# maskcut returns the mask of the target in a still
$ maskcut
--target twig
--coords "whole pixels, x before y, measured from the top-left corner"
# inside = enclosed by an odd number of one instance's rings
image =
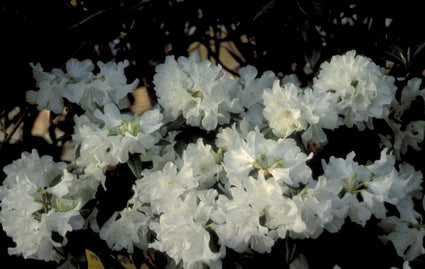
[[[6,135],[4,141],[0,143],[0,151],[1,151],[3,144],[8,142],[12,137],[19,127],[23,121],[23,120],[27,113],[27,110],[25,110],[18,120],[16,124],[12,130],[8,135],[5,128],[5,134]]]

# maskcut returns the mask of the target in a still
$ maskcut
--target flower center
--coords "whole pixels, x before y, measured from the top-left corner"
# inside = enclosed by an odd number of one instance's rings
[[[109,131],[110,135],[116,135],[125,136],[127,132],[133,136],[137,136],[138,133],[140,129],[140,123],[137,117],[136,119],[130,122],[123,121],[122,119],[121,124],[121,125],[115,129],[110,129]]]
[[[271,169],[276,168],[281,168],[284,166],[284,162],[282,158],[280,158],[276,160],[272,163],[270,164],[266,155],[264,154],[262,154],[259,159],[255,159],[252,164],[253,168],[258,169],[256,170],[261,170],[263,171],[265,176],[271,176],[270,171]]]
[[[71,199],[62,198],[52,194],[48,192],[48,187],[43,188],[39,187],[37,189],[37,198],[35,198],[35,202],[40,203],[43,207],[37,211],[32,213],[33,218],[39,221],[41,221],[43,214],[47,214],[53,209],[58,212],[67,212],[73,210],[83,198],[79,198],[75,200]]]
[[[353,172],[350,177],[343,179],[343,188],[345,192],[346,193],[350,193],[354,195],[356,195],[365,189],[367,183],[365,182],[358,183],[357,180],[357,173]]]
[[[200,90],[186,89],[186,93],[187,91],[192,97],[197,98],[203,99],[204,95],[203,97],[203,91]]]

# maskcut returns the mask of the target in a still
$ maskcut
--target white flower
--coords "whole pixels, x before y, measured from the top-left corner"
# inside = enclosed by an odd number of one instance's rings
[[[240,143],[240,139],[246,139],[246,138],[248,134],[251,130],[248,126],[249,126],[247,121],[243,120],[238,123],[238,126],[235,122],[231,127],[227,127],[223,129],[220,129],[219,132],[216,137],[216,146],[221,149],[225,151],[229,151],[230,149],[237,148]]]
[[[174,147],[176,145],[176,141],[175,137],[178,135],[179,131],[171,131],[167,133],[167,136],[162,138],[159,143],[155,144],[152,148],[148,149],[144,154],[140,156],[143,161],[152,161],[153,165],[153,170],[161,170],[167,162],[171,162],[176,163],[182,161],[179,156]],[[180,167],[183,165],[176,165]]]
[[[395,205],[400,213],[400,219],[412,222],[416,218],[418,214],[414,208],[413,198],[418,199],[422,198],[422,191],[423,175],[421,171],[415,171],[413,166],[405,163],[401,163],[399,167],[398,179],[392,188],[394,190],[394,194],[398,195],[399,199],[398,203]]]
[[[325,225],[333,220],[332,204],[331,200],[319,200],[316,196],[312,195],[308,195],[304,198],[303,195],[295,195],[292,199],[300,210],[301,218],[305,224],[306,228],[300,232],[294,231],[290,233],[290,238],[311,238],[316,239],[323,231]]]
[[[45,81],[49,83],[50,83],[54,80],[59,78],[58,77],[51,73],[47,72],[44,71],[40,63],[34,64],[35,63],[31,63],[30,65],[32,69],[33,76],[36,81],[36,85],[38,88],[41,81]]]
[[[63,245],[67,242],[65,237],[67,232],[74,230],[78,230],[82,229],[84,224],[84,220],[79,211],[83,207],[83,202],[78,200],[74,200],[63,198],[55,197],[52,203],[54,209],[49,211],[47,214],[43,214],[41,222],[43,223],[45,221],[47,226],[49,230],[57,232],[60,236],[64,237]]]
[[[406,154],[410,145],[413,149],[417,151],[421,150],[418,144],[424,140],[425,134],[425,121],[417,120],[419,121],[413,121],[407,124],[404,130],[401,129],[401,125],[390,119],[386,121],[391,128],[394,134],[393,147],[394,152],[397,160],[400,160],[402,155]]]
[[[273,235],[276,230],[276,236],[280,238],[286,238],[289,231],[299,234],[304,232],[307,228],[306,224],[302,218],[302,211],[300,207],[291,199],[287,198],[288,199],[279,199],[273,200],[270,208],[268,209],[266,217],[266,225],[271,229],[270,234]]]
[[[99,235],[101,239],[105,240],[110,248],[118,251],[124,248],[130,253],[133,253],[135,244],[143,248],[147,249],[147,240],[146,236],[147,228],[150,222],[150,217],[145,215],[144,213],[138,210],[126,208],[120,212],[116,212],[105,222],[100,230]]]
[[[5,167],[4,171],[8,175],[0,189],[1,206],[0,221],[6,234],[14,240],[16,247],[9,249],[9,254],[21,255],[25,257],[49,261],[55,259],[56,253],[53,247],[60,247],[66,244],[66,232],[83,228],[84,221],[78,212],[85,202],[81,197],[71,195],[69,191],[76,178],[64,168],[64,163],[55,163],[50,156],[39,157],[38,152],[34,149],[31,154],[23,153],[22,158]],[[51,239],[52,232],[56,232],[62,237],[60,241]]]
[[[267,71],[262,74],[260,78],[256,78],[258,73],[257,69],[253,66],[246,66],[239,69],[240,82],[242,87],[238,94],[241,101],[242,106],[246,108],[246,111],[242,112],[241,115],[242,118],[246,118],[253,126],[263,126],[263,117],[262,112],[264,108],[262,96],[264,89],[271,88],[273,84],[277,77],[272,71]]]
[[[385,202],[395,205],[398,201],[397,196],[392,194],[391,191],[392,185],[397,178],[397,172],[394,167],[395,160],[394,156],[386,154],[387,150],[385,148],[381,153],[381,158],[372,164],[366,167],[371,171],[371,176],[370,181],[367,180],[363,182],[365,189],[360,190],[363,200],[367,207],[374,216],[378,218],[383,218],[386,216],[387,210],[384,205]],[[354,200],[353,202],[357,204]]]
[[[260,213],[266,212],[271,205],[273,201],[282,197],[282,188],[274,178],[270,178],[266,180],[263,172],[259,172],[258,178],[249,177],[241,182],[243,189],[246,193],[246,198],[244,198],[248,200],[249,205]],[[239,198],[232,195],[234,200],[235,199]]]
[[[11,208],[16,211],[31,214],[42,209],[43,205],[34,201],[34,197],[33,193],[34,191],[34,187],[29,180],[25,175],[24,177],[17,177],[15,185],[9,187],[5,186],[1,186],[0,190],[1,198],[1,204],[4,210]]]
[[[243,124],[247,124],[249,125],[249,129],[254,129],[255,127],[259,127],[260,129],[264,129],[268,127],[267,123],[264,119],[263,113],[264,107],[264,106],[261,102],[261,104],[258,103],[253,105],[248,109],[239,114],[240,119],[240,121],[238,117],[239,122],[243,122],[241,121],[247,122]]]
[[[104,83],[104,82],[96,78],[95,78],[89,82],[82,81],[68,85],[64,93],[64,97],[71,101],[73,103],[79,104],[81,108],[90,113],[96,110],[96,108],[100,107],[110,102],[108,98],[106,90],[110,88]]]
[[[385,231],[390,234],[379,237],[385,242],[391,241],[393,244],[398,255],[409,261],[413,260],[420,255],[425,254],[425,249],[423,246],[423,241],[425,234],[425,229],[420,225],[416,222],[414,223],[410,223],[402,220],[396,217],[392,216],[384,219],[378,225]]]
[[[102,61],[97,63],[101,71],[96,76],[108,86],[104,87],[107,91],[108,97],[108,101],[104,102],[103,105],[111,101],[115,104],[121,109],[123,108],[127,108],[129,104],[126,99],[127,94],[132,92],[137,86],[139,82],[138,79],[134,80],[131,84],[127,84],[127,79],[125,75],[124,69],[129,66],[129,60],[124,60],[126,61],[116,63],[112,62],[103,63]]]
[[[354,161],[355,156],[355,152],[353,151],[346,155],[345,159],[340,158],[336,158],[333,156],[331,156],[328,163],[322,160],[323,170],[324,168],[324,174],[328,180],[339,180],[342,182],[344,191],[348,193],[356,194],[358,190],[360,190],[364,187],[361,183],[365,181],[367,182],[371,180],[372,174],[370,170],[366,166],[360,165]]]
[[[89,114],[101,107],[111,102],[115,104],[120,108],[127,108],[129,104],[126,98],[128,93],[131,93],[137,86],[138,82],[137,78],[132,84],[127,84],[127,80],[123,70],[129,65],[128,61],[121,62],[117,63],[111,62],[106,63],[98,62],[98,66],[101,71],[97,74],[93,73],[94,67],[93,63],[89,60],[80,61],[76,59],[70,59],[66,65],[66,73],[60,69],[53,69],[50,73],[44,72],[40,64],[32,65],[34,77],[36,80],[36,86],[40,88],[39,91],[27,91],[27,101],[33,104],[37,104],[39,109],[49,109],[56,113],[61,113],[64,105],[63,97],[73,103],[80,105]]]
[[[412,103],[418,96],[423,96],[421,97],[425,98],[425,92],[422,88],[421,90],[422,79],[416,77],[412,78],[408,81],[406,86],[402,89],[401,93],[400,102],[404,109],[408,109]]]
[[[157,66],[154,81],[158,105],[137,116],[124,109],[128,107],[127,95],[136,88],[138,79],[128,85],[124,70],[130,62],[98,62],[97,67],[89,60],[70,59],[64,68],[44,72],[40,64],[32,65],[38,91],[28,91],[27,101],[60,114],[65,103],[77,103],[86,113],[76,117],[73,138],[76,159],[70,164],[54,162],[51,156],[39,156],[37,151],[23,153],[21,158],[3,168],[6,176],[0,189],[0,225],[15,244],[8,253],[48,261],[55,260],[58,255],[57,249],[66,246],[70,232],[90,225],[112,250],[134,252],[134,248],[159,250],[184,268],[220,268],[227,247],[239,253],[271,253],[276,240],[318,238],[325,230],[332,233],[339,232],[347,217],[363,227],[372,216],[381,220],[380,225],[384,232],[382,240],[392,242],[398,254],[408,262],[425,253],[423,242],[425,230],[417,203],[425,201],[422,191],[422,174],[411,165],[399,162],[410,146],[418,151],[425,136],[425,121],[412,121],[402,130],[400,124],[389,118],[390,109],[398,121],[418,96],[425,98],[421,79],[411,79],[401,93],[400,104],[394,97],[396,89],[393,78],[385,75],[384,70],[367,58],[350,51],[324,63],[311,88],[303,88],[294,74],[279,80],[271,70],[259,76],[256,67],[248,66],[239,69],[240,79],[233,79],[219,67],[194,54],[189,58],[168,56],[164,63]],[[351,152],[344,158],[331,157],[322,161],[324,174],[316,177],[308,164],[317,150],[327,142],[326,132],[342,125],[373,128],[373,118],[385,119],[395,135],[388,139],[379,159],[362,165],[354,161],[355,153]],[[107,170],[125,162],[138,175],[132,188],[133,194],[124,209],[114,213],[100,228],[97,223],[97,207],[86,220],[79,213],[88,199],[95,199],[99,183],[105,187]],[[181,124],[202,128],[210,135],[216,135],[215,139],[198,138],[194,143],[180,144],[183,140],[176,141]],[[309,267],[305,257],[301,254],[289,267]],[[397,216],[387,216],[389,207],[397,210]],[[133,167],[137,158],[149,165]]]
[[[424,100],[425,102],[425,90],[421,89],[422,79],[418,78],[413,78],[408,81],[408,82],[406,86],[402,89],[401,93],[400,104],[396,103],[395,101],[393,105],[395,112],[395,117],[399,120],[404,112],[409,108],[414,100],[419,96],[421,96]]]
[[[160,134],[156,132],[162,125],[162,116],[158,108],[151,109],[145,112],[140,116],[135,116],[132,118],[128,115],[123,115],[114,104],[110,103],[105,106],[103,115],[99,110],[94,111],[94,116],[102,120],[105,124],[104,128],[108,129],[110,135],[108,136],[111,142],[110,154],[121,163],[127,162],[130,154],[139,153],[144,154],[146,150],[152,148],[156,142],[158,142],[160,138]]]
[[[323,176],[319,176],[318,181],[313,181],[304,188],[303,192],[307,194],[301,194],[307,197],[311,196],[317,198],[320,202],[330,201],[330,208],[332,215],[332,220],[324,223],[324,228],[329,231],[334,233],[339,231],[344,223],[347,215],[348,205],[340,199],[340,195],[343,188],[342,182],[334,180],[329,180]]]
[[[249,206],[249,205],[247,200],[237,196],[230,200],[224,196],[220,196],[217,202],[219,209],[213,213],[212,219],[215,223],[213,227],[219,238],[219,243],[223,246],[231,248],[240,253],[246,252],[250,248],[261,253],[270,252],[274,242],[273,238],[268,236],[269,229],[260,223],[262,213]],[[232,193],[235,195],[236,191]]]
[[[53,243],[51,239],[51,230],[46,229],[46,225],[42,225],[29,214],[19,211],[10,211],[9,214],[4,214],[4,209],[0,214],[0,221],[6,234],[12,238],[16,244],[16,246],[8,249],[9,255],[22,255],[25,259],[30,258],[48,261],[53,260]]]
[[[161,137],[159,130],[162,125],[162,115],[158,108],[153,108],[140,115],[128,116],[130,115],[121,114],[115,104],[110,103],[104,106],[103,112],[97,110],[92,114],[102,123],[98,124],[93,122],[84,115],[75,118],[76,125],[73,139],[77,146],[77,155],[76,164],[84,169],[85,173],[94,177],[98,181],[103,184],[105,180],[104,172],[107,167],[127,162],[130,154],[138,153],[143,154],[148,150],[154,147]]]
[[[219,240],[221,244],[234,249],[239,252],[244,252],[251,249],[261,253],[270,252],[276,238],[285,238],[288,231],[295,231],[300,232],[305,229],[305,224],[301,219],[301,215],[295,203],[290,199],[283,195],[283,189],[273,177],[265,179],[263,172],[260,172],[257,179],[252,177],[244,179],[233,177],[229,179],[230,183],[230,198],[222,195],[217,202],[219,208],[213,212],[212,219],[215,223],[213,228],[219,236]]]
[[[68,76],[73,80],[78,81],[90,79],[93,75],[92,71],[93,71],[95,67],[93,63],[90,59],[85,59],[87,60],[80,61],[74,58],[72,58],[67,61],[66,66],[66,71]]]
[[[36,81],[36,85],[39,89],[39,91],[27,91],[26,96],[27,102],[31,104],[37,104],[38,109],[48,109],[58,114],[62,112],[64,102],[63,98],[64,90],[65,85],[68,83],[69,79],[65,75],[60,69],[53,69],[51,73],[42,71],[43,69],[40,64],[30,64],[33,69],[33,76]]]
[[[213,186],[219,180],[219,174],[223,168],[218,164],[219,156],[215,153],[210,145],[204,145],[202,139],[198,139],[196,144],[192,143],[188,144],[182,155],[183,166],[189,168],[193,171],[193,175],[198,181],[200,186],[204,188],[209,188]]]
[[[106,129],[110,129],[110,130],[118,128],[122,125],[123,121],[131,121],[132,117],[130,115],[122,113],[121,112],[116,105],[112,103],[107,103],[103,108],[103,113],[98,109],[95,110],[93,114],[96,118],[103,122]],[[131,132],[131,130],[123,130],[124,132],[129,131]],[[121,130],[117,130],[118,133]]]
[[[239,69],[239,73],[240,79],[242,86],[242,90],[240,94],[241,103],[244,107],[249,108],[253,105],[258,103],[262,104],[262,98],[263,90],[272,86],[277,77],[272,71],[267,71],[263,73],[261,77],[256,78],[258,73],[257,69],[253,66],[246,66]]]
[[[331,94],[313,90],[310,88],[306,88],[302,90],[302,95],[299,97],[302,99],[303,111],[304,116],[310,125],[317,125],[322,128],[334,130],[338,125],[338,120],[337,113],[331,102]]]
[[[37,104],[37,107],[39,110],[46,109],[50,110],[59,115],[62,111],[64,106],[63,95],[63,85],[52,85],[45,81],[41,81],[39,87],[39,91],[33,91],[31,90],[26,93],[27,102],[31,104]]]
[[[372,177],[372,172],[366,167],[354,161],[355,153],[351,151],[344,159],[331,156],[327,165],[323,159],[322,163],[324,171],[324,176],[331,181],[336,180],[342,184],[343,190],[341,201],[348,206],[348,211],[347,213],[351,220],[364,226],[366,222],[371,216],[371,212],[365,201],[359,201],[357,198],[358,195],[363,194],[365,187]]]
[[[306,165],[306,161],[312,157],[307,155],[302,152],[293,139],[282,139],[278,141],[264,138],[263,134],[257,131],[250,131],[245,139],[237,139],[232,149],[224,153],[224,166],[229,177],[236,176],[247,177],[251,171],[262,170],[267,176],[272,175],[278,181],[297,188],[301,183],[305,184],[311,179],[311,169]]]
[[[408,221],[415,221],[417,213],[414,209],[413,197],[420,198],[421,192],[422,174],[409,165],[401,164],[399,172],[394,168],[395,160],[394,156],[387,154],[387,148],[381,152],[381,158],[372,164],[366,166],[360,165],[353,160],[355,155],[353,151],[344,159],[331,157],[327,165],[323,160],[323,166],[326,178],[329,180],[337,180],[343,187],[342,198],[342,202],[349,206],[347,213],[351,220],[364,226],[372,214],[377,218],[381,219],[386,217],[387,210],[384,203],[392,204],[398,209],[401,219]],[[359,195],[362,196],[360,201]]]
[[[219,125],[229,123],[230,119],[230,113],[238,113],[242,112],[242,108],[234,92],[238,89],[236,80],[231,79],[221,71],[220,66],[214,66],[208,61],[201,62],[195,55],[190,58],[180,57],[176,61],[173,56],[168,56],[163,64],[157,66],[154,78],[155,90],[158,97],[159,104],[164,108],[165,116],[168,121],[176,120],[181,114],[186,119],[186,123],[193,126],[200,126],[207,130],[213,130]]]
[[[73,183],[74,181],[74,175],[70,173],[65,169],[64,168],[63,173],[62,179],[59,183],[55,184],[48,188],[48,192],[58,197],[61,197],[69,193],[69,189]]]
[[[325,128],[334,129],[337,125],[337,116],[335,111],[329,102],[329,94],[317,92],[310,89],[302,89],[292,83],[284,84],[282,88],[277,79],[273,84],[273,88],[265,90],[263,94],[264,108],[263,115],[268,120],[269,125],[272,129],[274,134],[279,137],[286,137],[297,131],[306,130],[309,125],[318,125]]]
[[[311,111],[306,114],[310,113],[318,116],[318,122],[313,121],[309,121],[309,125],[307,129],[302,133],[302,138],[304,146],[311,152],[314,152],[314,149],[309,149],[308,146],[314,144],[320,147],[321,146],[327,143],[327,138],[325,133],[322,129],[327,129],[334,130],[338,125],[338,119],[337,112],[335,108],[331,102],[331,96],[329,93],[317,91],[314,91],[309,88],[303,90],[302,100],[305,111]]]
[[[31,179],[35,184],[40,185],[46,186],[57,176],[62,174],[62,171],[66,168],[66,164],[64,162],[54,163],[52,156],[45,155],[40,157],[37,150],[33,149],[31,153],[27,152],[23,152],[20,159],[15,160],[10,164],[4,167],[3,170],[7,176],[3,183],[3,187],[10,188],[19,184],[19,180],[25,177],[31,178]]]
[[[179,170],[176,164],[170,162],[164,165],[162,170],[155,171],[144,170],[141,179],[137,180],[133,188],[135,195],[140,202],[141,203],[149,203],[154,213],[158,214],[167,210],[174,202],[178,197],[198,186],[198,181],[193,175],[192,170],[188,168]]]
[[[273,89],[264,91],[263,95],[264,105],[265,107],[263,113],[264,117],[269,121],[269,125],[272,129],[274,134],[279,137],[286,137],[290,135],[294,132],[306,129],[308,124],[308,119],[303,114],[302,108],[303,109],[301,100],[298,96],[298,92],[301,91],[295,84],[286,84],[282,89],[278,80],[273,83]],[[310,115],[307,116],[312,116],[310,120],[317,124],[319,120],[318,116]]]
[[[375,177],[378,176],[385,176],[392,172],[394,170],[395,164],[395,156],[392,154],[390,154],[390,150],[388,148],[384,148],[381,152],[380,155],[380,159],[376,160],[373,164],[367,165],[367,168],[373,173]]]
[[[269,204],[265,211],[265,224],[270,230],[270,235],[274,238],[275,236],[281,238],[285,238],[289,232],[301,233],[305,231],[306,227],[306,223],[303,221],[301,213],[302,213],[301,208],[291,199],[283,196],[279,191],[275,191],[269,199]],[[273,182],[272,177],[267,180]]]
[[[307,150],[309,152],[317,153],[327,142],[328,140],[326,134],[321,127],[317,124],[313,125],[310,125],[301,135],[302,141],[304,146]]]
[[[314,78],[313,87],[315,91],[327,92],[332,93],[333,98],[332,102],[336,107],[342,123],[349,127],[356,125],[360,130],[365,129],[365,123],[367,123],[373,118],[384,118],[388,116],[390,106],[394,98],[396,87],[394,84],[394,78],[384,74],[384,69],[379,67],[368,58],[360,55],[356,55],[356,51],[347,51],[344,55],[339,55],[333,56],[329,62],[324,62],[320,67],[320,71],[318,76]]]
[[[165,252],[178,263],[182,260],[184,268],[196,268],[202,264],[208,265],[212,268],[221,268],[221,263],[220,259],[224,254],[224,248],[220,248],[217,252],[213,252],[210,247],[210,235],[206,229],[209,214],[198,214],[201,212],[205,212],[204,207],[209,207],[202,202],[203,198],[199,199],[197,192],[190,192],[182,199],[176,199],[164,213],[160,217],[158,223],[152,222],[150,227],[156,234],[156,240],[148,246]],[[210,211],[208,208],[206,211]]]
[[[66,232],[76,229],[81,229],[83,221],[79,213],[80,204],[75,209],[65,212],[50,211],[49,213],[42,215],[40,220],[36,220],[31,214],[16,210],[12,210],[5,213],[3,209],[0,215],[0,221],[6,233],[13,239],[16,244],[15,248],[9,248],[8,251],[9,255],[22,255],[25,259],[29,258],[47,261],[54,261],[57,255],[55,248],[53,247],[61,247],[66,244],[66,240],[65,236]],[[63,238],[62,242],[59,242],[52,239],[51,235],[53,231],[58,232]],[[79,222],[72,221],[72,217],[79,217]],[[78,225],[73,225],[70,223],[78,223]]]
[[[75,132],[73,135],[73,140],[76,144],[77,153],[75,162],[78,167],[83,170],[85,174],[91,176],[100,183],[104,184],[105,179],[104,170],[110,165],[116,165],[119,161],[110,154],[112,146],[112,141],[108,137],[110,132],[106,129],[102,129],[96,124],[92,122],[84,115],[75,118]]]
[[[399,212],[402,220],[414,222],[418,213],[414,209],[414,204],[411,197],[416,193],[420,194],[422,179],[422,175],[420,171],[415,171],[412,166],[404,164],[405,165],[400,165],[400,173],[394,167],[393,170],[384,176],[374,177],[372,181],[367,184],[367,189],[361,193],[365,201],[376,217],[381,218],[385,217],[385,213],[384,202],[395,205]],[[376,210],[381,211],[381,214],[377,214]]]
[[[97,64],[101,70],[90,82],[85,84],[85,88],[79,102],[85,110],[94,111],[99,106],[103,106],[111,102],[117,105],[120,109],[128,107],[128,102],[126,99],[127,94],[132,92],[137,86],[138,80],[134,80],[131,84],[127,84],[127,80],[124,73],[124,70],[130,63],[126,59],[125,61],[116,63],[112,62],[105,63],[99,62]]]

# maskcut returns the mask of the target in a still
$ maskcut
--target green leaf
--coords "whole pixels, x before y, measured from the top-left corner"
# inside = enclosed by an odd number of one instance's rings
[[[266,14],[276,6],[277,2],[277,0],[271,0],[260,9],[256,14],[253,20],[254,21],[258,19],[260,17]]]
[[[382,52],[385,56],[389,56],[390,58],[385,60],[389,60],[404,64],[404,60],[403,51],[397,46],[393,46],[388,50],[383,50]]]
[[[404,53],[399,53],[400,57],[401,60],[404,65],[407,65],[408,61],[404,55],[402,54]]]
[[[130,155],[128,160],[127,163],[129,167],[133,174],[136,178],[137,179],[141,178],[141,174],[143,170],[143,164],[139,154],[133,154],[131,155]]]
[[[285,253],[286,253],[285,257],[287,264],[289,264],[294,261],[297,255],[297,246],[294,240],[287,238],[285,241]]]
[[[184,124],[186,120],[183,116],[184,115],[180,115],[177,119],[171,122],[168,126],[168,131],[172,131],[180,129],[183,124]]]
[[[324,5],[323,5],[321,1],[311,0],[297,0],[296,2],[300,11],[308,17],[313,18],[318,18],[322,20],[326,19],[326,9]]]
[[[418,44],[415,51],[413,55],[413,58],[422,51],[425,47],[425,40],[424,40]]]

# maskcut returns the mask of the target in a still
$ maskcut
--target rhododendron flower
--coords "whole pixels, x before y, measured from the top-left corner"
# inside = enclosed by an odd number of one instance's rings
[[[0,189],[1,208],[0,215],[0,221],[6,234],[12,238],[17,245],[9,250],[9,254],[21,255],[25,258],[31,258],[48,261],[55,260],[58,255],[54,248],[63,246],[67,244],[66,236],[67,232],[83,228],[84,221],[79,211],[86,201],[83,201],[82,197],[71,195],[70,190],[71,186],[77,179],[64,168],[65,163],[55,163],[50,156],[39,157],[37,150],[33,150],[31,154],[23,153],[22,158],[4,168],[7,176]],[[51,236],[52,232],[56,232],[62,239],[54,241]]]
[[[292,83],[288,83],[281,86],[277,79],[273,84],[273,88],[265,90],[263,94],[264,107],[263,116],[267,119],[274,134],[279,137],[286,137],[295,132],[305,130],[310,126],[319,126],[322,128],[334,129],[337,125],[337,115],[329,102],[330,96],[326,93],[322,93],[318,91],[313,91],[309,88],[303,89]]]
[[[224,74],[219,66],[215,66],[206,60],[201,62],[198,55],[195,54],[189,58],[179,57],[176,61],[173,56],[168,56],[163,64],[157,66],[154,78],[155,90],[158,97],[158,102],[164,109],[167,122],[177,119],[181,114],[185,119],[188,125],[199,126],[207,130],[213,130],[219,125],[229,123],[230,119],[230,113],[238,113],[242,112],[242,107],[236,97],[237,83],[235,79],[230,79],[228,75]]]
[[[371,59],[357,54],[353,49],[342,55],[333,56],[329,62],[324,62],[320,67],[319,75],[313,79],[313,90],[318,91],[332,93],[332,99],[331,103],[336,107],[336,110],[340,117],[340,123],[350,127],[356,126],[361,130],[365,128],[365,124],[368,124],[372,118],[386,118],[389,113],[390,106],[394,98],[396,87],[394,84],[395,79],[391,76],[385,75],[385,70],[374,63]]]
[[[239,138],[228,151],[224,153],[224,160],[223,164],[229,177],[233,176],[246,177],[253,171],[263,171],[267,176],[271,175],[282,184],[284,183],[294,187],[307,183],[311,177],[311,169],[305,164],[312,156],[308,156],[302,152],[293,139],[283,139],[278,141],[270,139],[266,139],[263,134],[257,131],[250,131],[245,139]]]

